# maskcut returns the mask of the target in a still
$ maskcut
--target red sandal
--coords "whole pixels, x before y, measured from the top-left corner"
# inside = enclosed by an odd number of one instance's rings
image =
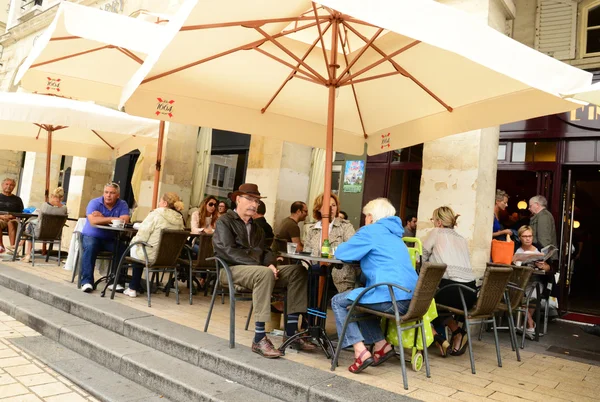
[[[357,374],[359,373],[369,366],[373,364],[374,361],[372,356],[363,361],[362,359],[364,355],[364,354],[368,352],[368,349],[364,349],[361,353],[358,358],[356,358],[353,364],[348,367],[348,370],[352,373]]]
[[[371,365],[374,366],[378,366],[382,364],[390,358],[395,355],[395,352],[392,345],[386,342],[384,346],[380,349],[376,351],[373,350],[372,354],[374,361],[375,362]],[[384,352],[384,351],[389,345],[391,348],[388,352]]]

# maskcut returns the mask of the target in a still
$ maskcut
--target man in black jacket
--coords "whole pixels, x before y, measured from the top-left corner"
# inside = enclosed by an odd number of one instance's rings
[[[276,258],[265,243],[265,233],[252,219],[256,213],[261,197],[257,184],[245,183],[231,196],[236,205],[236,210],[230,210],[217,221],[213,239],[214,253],[230,265],[234,284],[252,290],[253,307],[255,320],[255,335],[252,346],[254,352],[268,358],[276,358],[282,355],[265,335],[265,322],[270,319],[272,291],[275,287],[287,289],[288,318],[286,329],[287,336],[292,336],[298,328],[298,316],[306,312],[307,304],[307,270],[300,265],[287,265],[276,268]],[[300,339],[295,346],[303,350],[313,350],[315,346]],[[223,272],[220,279],[226,285],[227,279]]]

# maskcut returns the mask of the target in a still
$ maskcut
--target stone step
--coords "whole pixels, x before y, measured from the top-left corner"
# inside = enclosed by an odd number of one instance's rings
[[[227,340],[172,322],[93,294],[85,294],[70,284],[51,282],[37,276],[0,264],[0,285],[67,313],[70,317],[47,312],[40,316],[32,313],[24,317],[12,298],[15,293],[0,292],[0,309],[38,330],[36,322],[50,314],[56,314],[52,320],[44,320],[43,324],[45,333],[61,333],[62,327],[69,326],[64,332],[66,338],[78,336],[77,326],[93,324],[114,333],[149,348],[203,369],[207,371],[265,394],[288,401],[338,401],[407,400],[413,399],[338,376],[334,373],[313,368],[285,359],[265,359],[251,352],[250,348],[240,345],[230,350]],[[128,359],[123,359],[125,365],[130,363]]]
[[[45,342],[30,347],[31,354],[53,367],[50,362],[56,356],[63,365],[70,365],[68,360],[83,359],[101,365],[104,369],[113,373],[118,377],[134,381],[138,389],[143,390],[147,394],[149,389],[155,392],[150,397],[164,395],[175,401],[240,401],[247,398],[257,401],[280,401],[280,399],[265,394],[232,381],[174,357],[141,344],[116,333],[14,291],[0,287],[0,309],[44,335],[50,342],[57,343],[63,347],[58,350],[50,348],[42,352]],[[77,384],[86,390],[86,374],[79,374],[83,382]],[[103,386],[111,386],[109,381],[101,381]],[[23,341],[25,348],[28,341]],[[44,359],[44,353],[49,354]]]
[[[44,336],[11,338],[11,343],[33,356],[101,401],[110,402],[170,402],[167,398],[144,387],[77,353]]]

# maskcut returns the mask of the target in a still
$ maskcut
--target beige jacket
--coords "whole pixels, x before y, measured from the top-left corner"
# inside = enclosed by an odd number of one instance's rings
[[[182,215],[178,212],[169,208],[157,208],[148,214],[141,224],[136,235],[132,240],[131,243],[142,241],[149,243],[152,247],[147,247],[146,251],[150,262],[154,261],[156,257],[157,248],[160,238],[161,229],[184,230],[184,224]],[[144,254],[141,245],[136,245],[131,248],[130,253],[132,257],[140,260],[144,260]]]
[[[340,244],[346,241],[355,234],[354,228],[350,222],[339,218],[335,218],[329,236],[330,245],[336,247]],[[308,247],[320,250],[322,245],[321,234],[321,226],[315,222],[305,225],[304,247]]]

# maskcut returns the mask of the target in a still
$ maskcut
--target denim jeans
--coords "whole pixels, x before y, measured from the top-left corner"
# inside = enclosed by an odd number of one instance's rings
[[[94,284],[94,269],[97,256],[100,251],[107,251],[114,252],[114,245],[115,243],[113,239],[103,239],[90,236],[82,235],[82,246],[83,250],[81,272],[81,284]],[[118,250],[120,258],[126,248],[121,245]],[[117,267],[111,267],[115,271]]]
[[[367,319],[357,322],[352,322],[348,324],[344,340],[339,340],[341,347],[345,348],[362,341],[366,344],[372,344],[380,341],[385,338],[380,326],[380,320],[374,316],[373,319]],[[351,292],[350,290],[333,296],[331,303],[335,318],[338,337],[341,337],[342,329],[348,313],[347,307],[351,306],[353,302],[346,297]],[[387,313],[394,313],[393,304],[390,302],[382,302],[384,303],[367,304],[363,305],[371,309]],[[402,300],[396,302],[400,315],[406,314],[411,300]]]
[[[141,289],[141,279],[143,271],[145,267],[143,264],[134,263],[130,266],[132,266],[132,276],[131,280],[129,284],[129,288],[133,290],[140,291]]]

